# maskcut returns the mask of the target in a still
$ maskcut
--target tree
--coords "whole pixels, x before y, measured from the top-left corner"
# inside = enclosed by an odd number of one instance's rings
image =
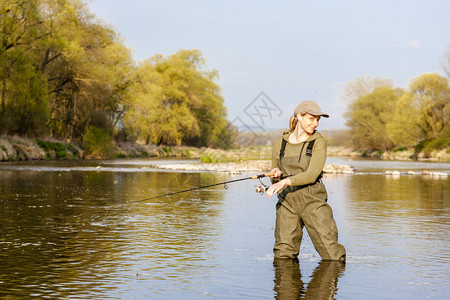
[[[412,105],[414,99],[412,93],[403,93],[397,101],[395,108],[395,112],[392,119],[387,124],[387,133],[389,138],[396,146],[409,147],[414,146],[423,139],[423,134],[418,126],[419,122],[419,116],[420,116],[418,108]]]
[[[437,73],[433,73],[431,74],[424,74],[412,80],[410,86],[410,92],[413,98],[412,105],[418,112],[418,125],[422,131],[423,135],[428,139],[439,139],[443,133],[448,131],[450,116],[450,91],[449,80]]]
[[[126,106],[125,100],[131,91],[135,64],[128,49],[124,46],[116,33],[110,29],[98,23],[81,0],[0,0],[0,132],[12,134],[40,134],[49,132],[53,136],[69,139],[81,137],[90,125],[100,127],[112,134],[114,125],[118,124]]]
[[[41,76],[35,64],[39,46],[47,36],[42,21],[38,0],[22,1],[18,0],[14,1],[0,0],[0,121],[0,132],[6,133],[31,134],[41,132],[48,116],[48,102],[46,82]]]
[[[349,110],[346,114],[347,124],[351,129],[352,137],[352,142],[357,149],[377,149],[388,150],[393,148],[393,143],[388,136],[386,128],[387,123],[392,119],[394,114],[396,103],[403,92],[401,89],[394,89],[390,87],[377,87],[370,93],[360,97],[350,104]]]
[[[389,87],[393,88],[394,84],[392,79],[385,79],[377,77],[374,78],[369,76],[361,76],[356,78],[352,81],[346,84],[343,91],[340,96],[340,99],[345,103],[349,105],[355,101],[359,98],[373,92],[375,88],[384,87]]]
[[[108,28],[97,23],[94,17],[86,8],[86,4],[78,0],[46,0],[45,7],[47,26],[51,39],[46,48],[42,50],[41,65],[49,81],[51,104],[51,118],[49,122],[52,134],[70,139],[74,137],[81,137],[89,126],[93,125],[105,129],[112,134],[113,128],[123,114],[125,99],[128,95],[133,79],[134,64],[129,50],[123,45],[115,32]]]
[[[440,58],[441,66],[446,75],[449,80],[450,78],[450,45],[449,45],[446,50],[441,59]]]
[[[140,139],[157,144],[176,145],[211,146],[219,143],[220,134],[226,127],[226,113],[220,88],[214,81],[217,77],[217,71],[205,71],[205,60],[199,50],[181,50],[168,57],[156,55],[144,61],[138,69],[136,81],[137,96],[131,104],[124,118],[124,124],[128,132],[132,132]]]

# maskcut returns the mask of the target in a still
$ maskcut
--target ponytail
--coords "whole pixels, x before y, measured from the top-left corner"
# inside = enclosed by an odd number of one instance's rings
[[[298,122],[298,119],[296,115],[298,114],[294,113],[290,118],[289,123],[289,131],[292,132],[294,131],[296,126]],[[303,116],[307,113],[302,112],[304,113],[301,113],[301,116]]]
[[[298,120],[295,113],[290,117],[289,124],[289,131],[292,132],[294,131],[296,126],[298,122]]]

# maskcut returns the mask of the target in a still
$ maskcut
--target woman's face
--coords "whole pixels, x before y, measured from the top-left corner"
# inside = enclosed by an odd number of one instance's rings
[[[320,116],[315,116],[308,113],[306,113],[302,116],[301,114],[296,115],[299,121],[298,125],[299,124],[300,125],[302,130],[306,132],[307,134],[311,135],[318,126],[319,124]]]

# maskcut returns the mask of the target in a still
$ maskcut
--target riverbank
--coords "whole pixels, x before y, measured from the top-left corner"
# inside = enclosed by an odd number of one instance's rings
[[[394,151],[380,151],[356,150],[346,147],[328,147],[328,156],[346,157],[357,158],[369,158],[385,160],[397,160],[406,161],[410,160],[429,161],[433,161],[450,162],[450,148],[446,149],[436,150],[429,152],[425,152],[415,153],[414,149],[406,149]]]
[[[159,157],[164,158],[173,157],[193,159],[198,159],[203,163],[219,163],[242,162],[253,160],[271,160],[271,146],[257,146],[225,151],[218,149],[186,147],[175,147],[159,146],[147,144],[127,143],[116,143],[112,152],[114,153],[113,157],[106,157],[86,155],[81,145],[60,140],[47,138],[35,139],[16,136],[0,136],[0,161],[52,160],[77,159],[131,158]],[[450,149],[445,149],[428,153],[422,153],[416,154],[413,149],[406,149],[402,151],[383,152],[379,151],[356,151],[352,149],[343,147],[328,147],[328,156],[348,157],[355,158],[371,158],[387,160],[411,160],[434,161],[450,162]]]
[[[86,155],[81,145],[51,138],[34,139],[16,136],[0,136],[0,161],[16,161],[39,160],[54,160],[77,159],[95,159],[116,158],[139,157],[174,157],[197,158],[201,158],[201,149],[189,147],[160,147],[153,145],[149,145],[126,143],[119,143],[114,145],[114,157],[107,157]]]
[[[163,158],[176,158],[199,159],[203,163],[215,163],[240,162],[250,160],[271,159],[271,147],[266,146],[262,147],[251,147],[235,150],[226,150],[207,148],[200,148],[181,146],[174,147],[164,146],[158,146],[150,144],[143,144],[123,142],[114,144],[113,157],[97,156],[86,154],[81,145],[64,141],[49,138],[35,139],[16,136],[0,136],[0,161],[53,160],[77,159],[140,158],[152,157]]]
[[[250,161],[221,163],[187,163],[167,164],[155,165],[151,167],[168,170],[189,171],[223,172],[237,174],[245,172],[269,172],[271,169],[271,160],[248,160]],[[352,174],[356,171],[352,166],[343,164],[338,164],[326,163],[323,170],[324,173],[341,174]]]

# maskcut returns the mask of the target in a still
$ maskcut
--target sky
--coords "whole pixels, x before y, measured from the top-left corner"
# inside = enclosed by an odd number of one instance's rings
[[[450,0],[332,0],[328,1],[298,0],[129,0],[88,0],[89,8],[100,20],[120,34],[125,44],[131,49],[135,60],[139,62],[156,54],[168,56],[182,49],[199,49],[205,58],[208,70],[217,69],[220,77],[217,82],[222,88],[222,95],[228,111],[228,118],[235,126],[266,131],[288,127],[288,120],[299,103],[307,99],[316,101],[324,112],[331,114],[329,119],[321,119],[319,129],[344,129],[346,107],[340,96],[346,84],[362,76],[380,77],[393,80],[396,87],[407,88],[410,80],[423,74],[435,72],[443,73],[440,61],[450,45]]]

